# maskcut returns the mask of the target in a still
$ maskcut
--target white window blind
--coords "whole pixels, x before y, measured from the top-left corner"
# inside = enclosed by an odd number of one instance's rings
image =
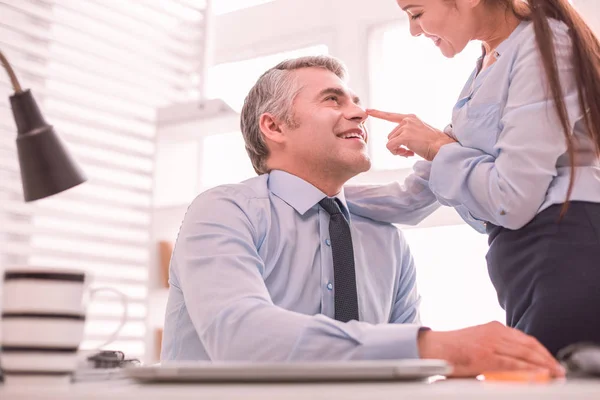
[[[117,341],[109,348],[122,350],[130,357],[143,357],[145,351],[147,288],[151,246],[150,238],[155,142],[155,110],[172,102],[188,100],[197,90],[197,79],[203,52],[203,23],[206,0],[0,0],[0,46],[15,70],[24,88],[30,88],[49,123],[53,125],[89,178],[88,182],[73,189],[33,203],[24,203],[16,154],[16,131],[8,100],[12,91],[6,74],[0,73],[0,267],[27,265],[83,268],[95,274],[97,285],[118,288],[130,297],[129,320]],[[117,297],[99,295],[98,300],[90,305],[84,348],[102,343],[118,324],[121,308]]]

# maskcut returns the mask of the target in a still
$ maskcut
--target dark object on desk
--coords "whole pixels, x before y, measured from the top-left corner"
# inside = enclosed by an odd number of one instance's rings
[[[11,106],[18,132],[17,139],[17,144],[24,198],[27,202],[51,196],[80,184],[86,181],[86,177],[72,159],[51,126],[46,123],[29,89],[23,90],[10,64],[2,52],[0,50],[0,63],[5,69],[8,75],[15,93],[10,98]],[[0,370],[0,383],[4,380],[2,372]]]
[[[139,365],[140,361],[137,359],[125,359],[124,353],[120,351],[100,351],[100,352],[88,357],[87,360],[92,364],[92,368],[97,369],[104,369],[119,368]]]
[[[591,377],[600,378],[600,345],[592,343],[579,343],[568,346],[560,351],[557,356],[558,359],[567,370],[567,376],[580,378]]]
[[[0,51],[0,61],[6,70],[8,74],[15,92],[10,98],[11,106],[17,127],[17,146],[24,197],[27,202],[36,200],[50,196],[71,188],[86,181],[86,177],[70,156],[60,139],[56,134],[52,126],[46,123],[30,91],[22,89],[10,65],[4,55]]]

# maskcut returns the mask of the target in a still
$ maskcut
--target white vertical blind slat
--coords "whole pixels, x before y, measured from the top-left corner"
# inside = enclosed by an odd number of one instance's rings
[[[117,340],[109,347],[124,351],[129,357],[144,357],[145,346],[149,264],[151,259],[150,233],[155,144],[155,110],[177,101],[185,101],[193,89],[191,83],[202,57],[203,22],[205,2],[182,0],[85,0],[0,0],[0,48],[11,62],[24,88],[30,88],[46,119],[54,128],[89,178],[88,182],[63,193],[31,203],[24,204],[15,142],[16,130],[7,97],[13,90],[4,72],[0,76],[0,123],[0,269],[22,264],[84,269],[95,275],[98,284],[119,289],[131,298],[129,320]],[[84,348],[104,342],[118,322],[121,306],[114,296],[99,295],[90,308]]]

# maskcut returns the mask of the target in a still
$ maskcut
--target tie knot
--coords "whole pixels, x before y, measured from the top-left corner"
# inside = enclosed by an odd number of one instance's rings
[[[341,214],[341,210],[339,205],[335,198],[323,198],[319,203],[325,210],[326,211],[331,215]]]

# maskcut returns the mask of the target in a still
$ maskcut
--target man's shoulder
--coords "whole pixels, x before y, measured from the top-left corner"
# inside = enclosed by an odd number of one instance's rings
[[[229,184],[225,184],[214,187],[203,192],[197,196],[193,203],[211,201],[244,201],[256,199],[268,199],[268,175],[265,174],[254,177],[239,183]]]
[[[220,185],[207,190],[198,195],[190,204],[185,216],[215,214],[210,216],[219,219],[221,213],[230,213],[238,210],[247,214],[256,214],[253,210],[257,207],[262,207],[269,198],[268,185],[268,175],[260,175],[239,183]]]

